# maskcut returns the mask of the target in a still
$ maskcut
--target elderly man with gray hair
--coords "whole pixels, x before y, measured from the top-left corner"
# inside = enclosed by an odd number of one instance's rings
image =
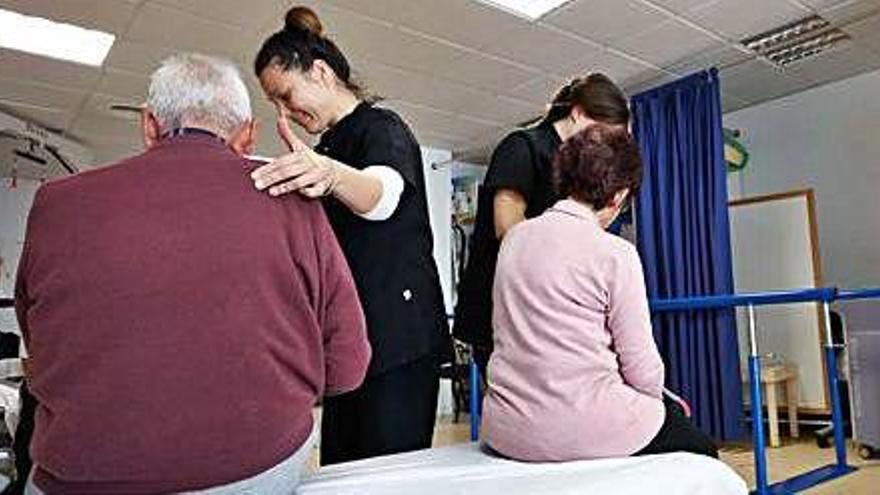
[[[314,436],[311,409],[322,396],[354,390],[363,379],[370,356],[362,310],[347,265],[320,205],[292,195],[278,200],[255,192],[248,174],[254,165],[243,156],[253,143],[254,129],[247,90],[233,65],[211,57],[190,54],[171,57],[153,74],[142,120],[146,151],[116,164],[45,184],[37,193],[30,216],[16,287],[16,309],[31,356],[27,382],[39,402],[32,448],[34,464],[26,493],[294,493]]]

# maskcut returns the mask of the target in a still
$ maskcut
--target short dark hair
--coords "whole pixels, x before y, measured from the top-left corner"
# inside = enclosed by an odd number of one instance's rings
[[[576,78],[561,88],[554,97],[544,121],[552,123],[568,117],[572,110],[576,106],[580,107],[588,117],[596,121],[607,124],[627,125],[630,120],[630,113],[626,96],[620,88],[608,77],[601,73],[593,73],[581,78]]]
[[[608,206],[618,192],[627,188],[634,194],[640,185],[642,178],[642,162],[638,146],[628,131],[618,127],[599,124],[593,124],[571,137],[561,145],[554,159],[554,179],[557,192],[564,197],[570,197],[590,205],[596,210],[600,210]]]

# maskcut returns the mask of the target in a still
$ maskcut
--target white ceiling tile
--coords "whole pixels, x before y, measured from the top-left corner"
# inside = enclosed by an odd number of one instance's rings
[[[738,98],[750,104],[754,104],[776,98],[793,92],[792,88],[797,88],[805,83],[793,77],[761,60],[755,59],[720,70],[720,79],[722,92],[729,92]]]
[[[723,45],[714,49],[708,50],[688,57],[675,63],[664,67],[669,71],[677,73],[681,75],[686,75],[690,73],[715,67],[720,69],[732,65],[738,64],[750,59],[755,58],[755,55],[743,49],[728,45]]]
[[[385,0],[365,2],[357,0],[336,0],[331,3],[399,26],[521,64],[554,73],[568,73],[577,69],[575,60],[586,56],[599,48],[574,37],[506,13],[471,0],[446,0],[442,2],[416,2],[409,0]],[[391,56],[387,63],[394,63]]]
[[[520,98],[525,101],[542,105],[547,105],[552,99],[556,92],[569,82],[570,79],[540,76],[529,82],[507,90],[506,94],[515,98]]]
[[[345,9],[388,22],[479,49],[491,44],[505,31],[513,27],[529,25],[525,20],[471,0],[416,1],[412,0],[329,0],[330,6],[317,9],[318,14],[333,19],[335,10]],[[329,31],[334,32],[334,24],[328,22],[325,26]]]
[[[67,127],[67,133],[85,141],[100,139],[108,140],[115,139],[127,139],[140,138],[142,133],[139,119],[127,114],[112,112],[101,104],[107,96],[95,95],[85,110],[77,114]]]
[[[595,58],[585,62],[584,65],[587,70],[579,74],[572,74],[572,76],[583,76],[585,72],[602,72],[616,82],[623,81],[641,75],[658,72],[657,68],[642,61],[637,60],[619,53],[609,50],[602,52]]]
[[[843,28],[845,32],[851,35],[856,43],[872,50],[880,52],[880,14],[868,17],[856,22],[852,22]]]
[[[602,53],[603,48],[562,32],[557,28],[547,27],[537,23],[517,23],[511,25],[508,29],[490,34],[484,33],[488,40],[477,48],[553,74],[564,75],[582,72],[585,68],[580,62]]]
[[[112,110],[110,105],[134,103],[131,100],[108,94],[100,93],[93,93],[86,99],[85,103],[80,110],[81,114],[89,118],[97,116],[104,118],[111,118],[121,122],[121,127],[140,126],[140,117],[139,113],[132,111]],[[79,119],[72,124],[76,125]]]
[[[32,55],[10,50],[0,49],[0,77],[7,78],[24,78],[28,80],[57,86],[61,81],[65,87],[74,90],[91,90],[96,86],[101,74],[100,69],[93,67]]]
[[[720,34],[731,40],[736,41],[797,20],[810,14],[810,11],[783,0],[718,0],[714,2],[688,12],[684,16],[709,30]]]
[[[282,24],[285,10],[284,6],[276,0],[249,0],[246,4],[238,0],[188,0],[184,1],[174,0],[152,0],[153,3],[175,8],[203,18],[243,27],[249,30],[258,30],[273,18],[279,26]]]
[[[689,26],[678,21],[673,20],[661,24],[654,28],[639,34],[621,39],[615,42],[615,47],[627,53],[658,66],[666,66],[710,50],[716,50],[721,46],[721,42]]]
[[[121,101],[127,101],[133,103],[140,103],[145,101],[149,84],[149,77],[143,74],[113,69],[108,69],[105,72],[97,88],[97,92],[115,96]]]
[[[785,68],[786,75],[808,80],[814,85],[818,85],[854,76],[866,72],[880,68],[880,55],[855,43],[846,43],[838,47],[801,61],[796,62]]]
[[[368,72],[363,75],[363,79],[366,83],[368,92],[389,100],[400,100],[419,103],[428,106],[450,112],[457,112],[477,118],[483,118],[478,115],[472,115],[471,102],[494,97],[493,93],[476,89],[462,84],[442,80],[436,77],[407,71],[396,68],[374,64],[367,67]]]
[[[647,0],[646,3],[652,3],[660,6],[678,14],[686,12],[713,2],[715,0]]]
[[[334,25],[342,51],[346,54],[355,69],[368,60],[381,62],[390,65],[428,73],[446,67],[463,54],[461,50],[414,34],[401,31],[393,26],[357,15],[340,11]]]
[[[592,0],[588,1],[577,1],[569,3],[545,17],[542,22],[567,30],[592,40],[613,45],[615,41],[634,35],[651,28],[669,19],[667,15],[656,10],[643,3],[633,0]]]
[[[125,36],[125,40],[158,46],[172,48],[176,51],[193,51],[230,58],[237,61],[249,61],[258,48],[253,42],[254,36],[252,32],[236,26],[208,20],[203,15],[198,15],[155,3],[146,3],[138,12],[130,28]],[[242,42],[249,39],[247,43]]]
[[[519,98],[503,96],[495,96],[493,97],[476,99],[468,103],[469,110],[467,115],[472,116],[499,123],[508,122],[520,122],[529,119],[544,112],[545,106],[541,104],[529,102]]]
[[[798,0],[801,2],[815,9],[820,11],[829,9],[837,7],[844,4],[862,3],[858,1],[848,0]]]
[[[644,76],[631,79],[631,80],[624,81],[622,85],[626,94],[632,97],[638,94],[661,86],[679,79],[680,75],[659,71],[658,72]]]
[[[880,0],[858,0],[854,1],[847,1],[824,8],[820,9],[820,14],[835,25],[842,26],[873,16],[880,15]]]
[[[89,0],[0,0],[0,7],[12,10],[24,14],[42,17],[62,22],[73,24],[92,29],[96,29],[117,34],[122,34],[136,12],[136,4],[117,0],[112,2]]]
[[[163,60],[177,52],[176,48],[140,42],[135,42],[124,39],[116,42],[108,56],[105,66],[110,69],[116,69],[132,73],[148,76],[157,68]]]
[[[508,85],[512,86],[526,82],[540,72],[536,71],[528,71],[513,65],[477,54],[466,52],[459,52],[458,56],[448,63],[442,66],[436,65],[429,68],[429,73],[453,81],[464,83],[474,87],[496,92],[500,88]]]
[[[39,83],[19,78],[0,78],[0,105],[5,103],[12,104],[24,104],[57,109],[63,111],[74,111],[83,101],[87,95],[87,91],[73,91],[68,88]]]
[[[391,108],[400,114],[409,125],[418,132],[423,130],[461,138],[468,138],[495,126],[465,118],[458,113],[441,111],[420,105],[398,100],[382,102],[383,107]]]
[[[73,116],[71,112],[35,105],[4,102],[0,104],[0,111],[21,119],[38,125],[46,129],[55,130],[63,130],[67,123]]]

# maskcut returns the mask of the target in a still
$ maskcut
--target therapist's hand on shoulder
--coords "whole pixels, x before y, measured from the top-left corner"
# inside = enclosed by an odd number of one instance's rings
[[[267,164],[259,167],[250,174],[257,190],[268,190],[270,195],[277,196],[293,192],[297,192],[307,197],[314,198],[324,196],[332,192],[338,180],[338,173],[334,161],[314,151],[294,134],[286,117],[279,115],[277,121],[278,133],[290,149],[290,153],[281,156]]]

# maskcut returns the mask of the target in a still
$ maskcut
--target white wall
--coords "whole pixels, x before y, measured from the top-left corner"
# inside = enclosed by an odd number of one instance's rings
[[[452,285],[451,266],[451,204],[452,186],[450,169],[447,165],[451,158],[451,151],[424,147],[422,151],[430,221],[434,239],[434,255],[439,272],[447,314],[452,314],[451,295]],[[435,168],[432,164],[443,164]]]
[[[451,238],[452,234],[451,225],[451,204],[452,186],[450,168],[448,164],[451,159],[451,152],[446,150],[423,147],[422,152],[429,214],[434,240],[434,257],[438,268],[447,314],[452,314],[452,273]],[[451,383],[446,380],[442,380],[439,392],[437,410],[439,415],[448,417],[454,411]]]
[[[39,182],[27,180],[18,180],[15,188],[11,188],[11,181],[7,178],[2,178],[0,182],[0,298],[12,298],[14,294],[14,287],[15,277],[24,237],[27,215]],[[0,309],[0,331],[11,331],[18,332],[18,326],[13,311],[6,309]]]
[[[880,70],[725,115],[725,127],[742,129],[743,139],[752,159],[745,171],[730,176],[730,198],[760,195],[810,187],[815,189],[819,236],[825,284],[845,287],[880,286],[880,215],[877,210],[880,197]]]

